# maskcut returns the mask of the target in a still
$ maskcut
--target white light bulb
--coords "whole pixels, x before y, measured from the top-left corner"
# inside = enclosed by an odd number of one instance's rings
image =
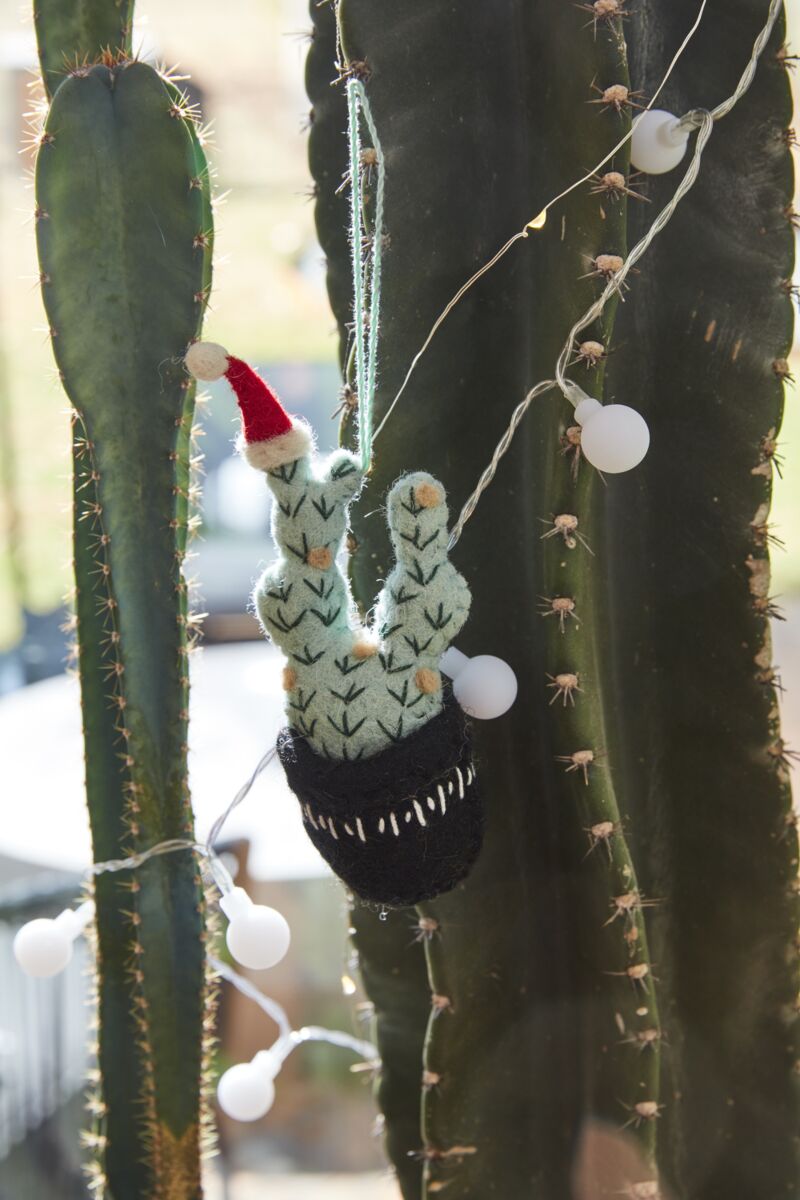
[[[14,940],[13,949],[17,963],[27,975],[37,978],[51,977],[61,972],[71,962],[74,939],[83,926],[76,922],[76,914],[69,909],[55,918],[37,918],[19,928]]]
[[[290,927],[282,914],[268,906],[254,904],[242,888],[237,887],[221,897],[220,906],[229,918],[226,941],[231,954],[238,963],[251,969],[267,969],[281,961],[287,952],[291,941]]]
[[[646,455],[650,441],[649,427],[640,413],[626,405],[611,404],[604,406],[594,399],[588,397],[575,408],[575,418],[581,426],[581,451],[589,462],[598,469],[609,474],[626,472],[639,464]]]
[[[661,174],[670,171],[680,163],[686,152],[690,130],[681,126],[679,119],[664,110],[652,109],[643,113],[634,120],[631,141],[631,163],[637,170],[650,174]]]
[[[263,1117],[271,1109],[275,1096],[275,1089],[272,1076],[258,1063],[259,1055],[251,1062],[237,1064],[226,1071],[219,1080],[217,1091],[218,1102],[223,1112],[234,1120],[245,1122],[256,1121]]]
[[[453,692],[459,704],[470,716],[483,720],[496,718],[508,711],[516,699],[518,687],[516,676],[511,668],[504,660],[492,655],[480,655],[470,658],[454,647],[450,647],[440,659],[440,670],[453,680]]]

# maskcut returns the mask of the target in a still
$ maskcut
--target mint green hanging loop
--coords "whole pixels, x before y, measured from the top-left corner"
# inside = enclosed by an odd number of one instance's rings
[[[351,236],[353,279],[353,301],[359,446],[362,468],[366,472],[371,465],[374,422],[374,399],[377,376],[377,349],[380,311],[385,183],[385,168],[382,150],[363,83],[352,78],[347,84],[349,149],[351,188]],[[376,157],[377,182],[373,236],[369,259],[365,266],[363,248],[363,169],[359,122],[359,115],[363,116]],[[369,293],[368,329],[365,329],[365,296]]]

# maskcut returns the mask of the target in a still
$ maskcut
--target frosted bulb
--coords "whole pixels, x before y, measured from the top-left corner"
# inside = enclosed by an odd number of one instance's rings
[[[480,655],[470,658],[451,646],[440,659],[440,669],[453,680],[453,693],[463,710],[477,719],[492,719],[500,716],[509,710],[516,698],[518,688],[516,676],[511,668],[504,660],[492,655]]]
[[[588,399],[577,406],[575,413],[576,419],[581,426],[581,451],[589,462],[599,470],[611,474],[628,471],[640,463],[645,456],[649,447],[650,437],[648,425],[640,413],[628,406],[615,404],[603,406],[593,399]]]
[[[31,921],[21,927],[15,936],[13,950],[17,963],[27,975],[38,978],[44,978],[56,975],[68,965],[72,957],[73,949],[73,932],[69,926],[56,919],[40,918]]]
[[[680,163],[686,153],[690,130],[680,126],[679,118],[663,110],[652,109],[643,113],[634,121],[631,142],[631,163],[636,169],[649,174],[661,174],[670,171]]]
[[[271,1109],[275,1096],[274,1083],[267,1073],[254,1062],[238,1064],[227,1070],[220,1078],[217,1090],[217,1097],[220,1107],[225,1114],[235,1120],[244,1122],[255,1121],[263,1117]]]
[[[221,899],[220,904],[230,921],[226,935],[228,949],[238,963],[251,969],[266,969],[275,965],[282,960],[289,948],[291,937],[290,928],[284,917],[276,910],[267,906],[253,904],[243,889],[237,887]]]

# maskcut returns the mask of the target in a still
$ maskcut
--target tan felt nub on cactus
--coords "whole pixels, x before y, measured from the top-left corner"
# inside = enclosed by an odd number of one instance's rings
[[[415,680],[416,684],[420,692],[424,694],[432,694],[438,691],[441,686],[441,678],[439,672],[430,668],[421,668],[416,671]]]

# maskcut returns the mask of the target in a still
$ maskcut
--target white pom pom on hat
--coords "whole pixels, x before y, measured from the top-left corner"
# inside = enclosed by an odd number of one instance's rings
[[[199,380],[207,382],[213,382],[224,376],[228,369],[229,363],[229,356],[224,347],[216,343],[197,341],[190,346],[185,356],[185,364],[190,373]]]

